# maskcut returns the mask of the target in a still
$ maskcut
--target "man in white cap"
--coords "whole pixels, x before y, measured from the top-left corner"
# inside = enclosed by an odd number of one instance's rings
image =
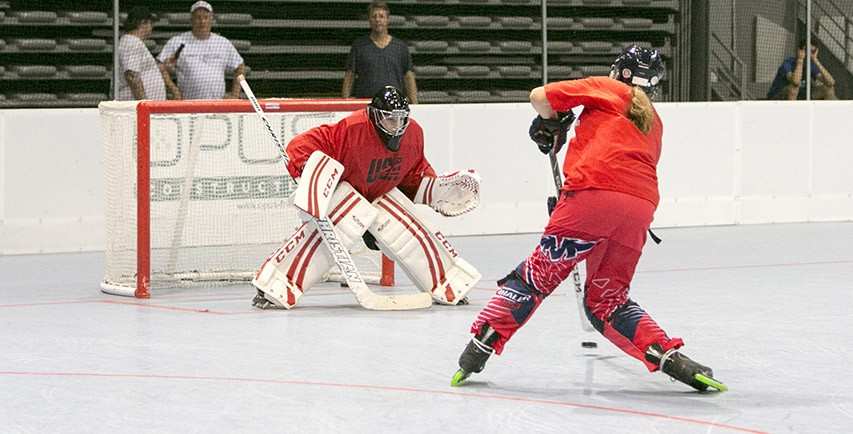
[[[177,99],[215,99],[240,97],[240,85],[235,79],[231,89],[227,94],[225,87],[225,72],[233,70],[234,76],[244,73],[245,67],[243,59],[228,39],[211,31],[214,19],[213,8],[208,2],[201,0],[196,2],[190,7],[192,30],[170,38],[158,57],[164,68],[177,73],[177,87],[171,79],[167,79],[166,85],[174,95],[180,95]]]

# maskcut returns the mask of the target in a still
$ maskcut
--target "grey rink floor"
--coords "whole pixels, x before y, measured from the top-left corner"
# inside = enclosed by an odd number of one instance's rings
[[[853,431],[853,379],[847,370],[853,350],[853,222],[660,229],[663,245],[647,245],[632,286],[632,295],[673,336],[684,337],[686,354],[713,367],[718,378],[730,386],[728,393],[698,393],[659,374],[651,374],[600,336],[581,332],[574,295],[566,283],[558,289],[508,345],[503,356],[491,358],[484,371],[459,389],[448,386],[459,354],[469,338],[468,326],[495,290],[495,282],[531,251],[537,238],[535,234],[454,238],[455,247],[485,275],[471,294],[471,305],[404,312],[372,312],[360,308],[346,289],[327,284],[305,294],[302,305],[290,311],[258,311],[248,305],[253,292],[248,286],[157,291],[149,301],[111,296],[98,292],[103,260],[100,253],[0,257],[0,433],[505,433],[522,431],[532,433],[844,433]],[[597,340],[597,350],[582,349],[582,340]],[[393,291],[413,291],[405,283]]]

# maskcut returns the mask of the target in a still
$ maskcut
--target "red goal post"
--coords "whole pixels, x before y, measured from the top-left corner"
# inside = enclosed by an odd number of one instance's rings
[[[102,102],[99,107],[104,144],[106,246],[105,251],[105,276],[100,288],[104,293],[149,298],[151,288],[227,285],[250,280],[257,268],[301,223],[290,200],[295,184],[288,174],[276,149],[248,100],[195,100],[191,101],[154,101]],[[327,99],[307,100],[268,99],[259,101],[283,143],[289,142],[295,135],[320,124],[336,122],[355,110],[364,108],[368,101]],[[361,245],[353,249],[353,256],[367,281],[386,286],[394,285],[394,265],[386,257]],[[334,272],[327,276],[327,280],[340,281]]]

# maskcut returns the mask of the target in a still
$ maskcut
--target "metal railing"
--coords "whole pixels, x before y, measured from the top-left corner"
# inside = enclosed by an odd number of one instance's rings
[[[732,99],[753,99],[747,89],[747,74],[745,64],[733,50],[725,43],[720,38],[715,32],[710,31],[711,41],[710,52],[711,58],[708,64],[709,70],[709,88],[716,90],[720,98],[727,100]],[[717,83],[710,83],[714,75],[717,79]]]
[[[843,62],[847,70],[853,72],[853,27],[853,17],[847,15],[850,11],[845,11],[832,0],[799,0],[799,17],[803,22],[807,22],[807,3],[811,2],[812,14],[827,18],[820,19],[813,25],[817,32],[817,37],[839,61]]]

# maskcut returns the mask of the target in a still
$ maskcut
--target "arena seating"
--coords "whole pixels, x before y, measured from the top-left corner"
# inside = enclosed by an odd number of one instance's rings
[[[391,0],[391,34],[410,44],[422,103],[525,101],[528,90],[542,83],[541,5],[538,0]],[[112,1],[69,2],[64,0],[0,0],[0,107],[90,107],[110,94],[112,71]],[[247,61],[253,86],[258,96],[313,97],[339,97],[347,53],[352,40],[367,33],[366,0],[247,0],[211,1],[218,15],[214,31],[228,37]],[[548,80],[567,79],[605,73],[615,54],[628,42],[661,48],[668,63],[678,13],[679,0],[549,0],[548,14]],[[189,0],[149,0],[145,4],[158,15],[152,40],[146,42],[152,53],[158,53],[169,37],[189,29]]]

